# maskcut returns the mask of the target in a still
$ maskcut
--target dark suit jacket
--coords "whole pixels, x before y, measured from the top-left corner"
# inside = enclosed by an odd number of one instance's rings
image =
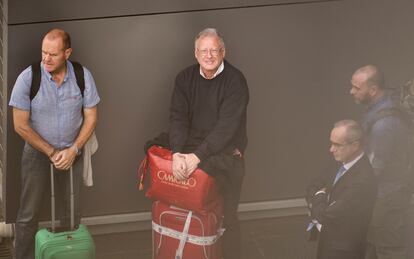
[[[335,168],[330,169],[312,182],[308,189],[307,198],[308,204],[310,205],[312,218],[317,219],[322,225],[322,229],[319,235],[318,254],[318,259],[334,259],[338,258],[355,259],[363,258],[366,241],[366,236],[377,192],[377,181],[372,168],[367,158],[364,156],[356,163],[333,185],[336,172],[341,165],[337,164]],[[315,193],[323,187],[327,187],[327,193],[315,195]]]

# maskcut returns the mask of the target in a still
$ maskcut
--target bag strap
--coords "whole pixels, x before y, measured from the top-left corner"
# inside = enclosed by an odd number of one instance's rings
[[[41,78],[41,62],[37,61],[37,62],[32,63],[31,67],[32,71],[32,79],[30,91],[30,100],[33,100],[37,94],[40,88]],[[75,78],[76,76],[76,82],[81,92],[82,98],[84,97],[85,86],[84,73],[83,67],[80,63],[75,61],[71,61],[72,64],[74,68]]]
[[[84,73],[83,66],[79,63],[75,61],[71,61],[72,65],[73,65],[76,79],[77,84],[80,89],[82,95],[82,99],[84,97],[85,83],[84,77]]]
[[[148,155],[146,155],[143,160],[142,160],[138,169],[137,174],[139,180],[138,187],[139,190],[143,190],[144,188],[144,182],[148,169]]]
[[[32,79],[30,93],[30,100],[33,100],[37,93],[40,87],[41,78],[40,63],[41,62],[36,62],[31,65],[32,73]]]
[[[178,247],[176,251],[175,258],[176,259],[182,259],[184,248],[185,245],[188,239],[189,230],[192,217],[192,211],[189,211],[186,219],[182,233],[182,235],[180,238],[179,246]]]
[[[402,110],[398,108],[394,107],[392,108],[388,108],[380,109],[376,114],[374,117],[374,119],[369,122],[367,129],[367,133],[370,133],[372,129],[376,122],[382,119],[390,116],[394,116],[399,118],[403,120],[404,121],[406,121],[406,119],[404,115]]]
[[[219,228],[216,235],[206,236],[200,236],[188,234],[187,241],[188,243],[201,246],[210,246],[215,244],[220,238],[223,234],[225,230],[226,229],[220,228]],[[183,233],[179,231],[163,226],[160,225],[152,221],[152,229],[156,232],[162,236],[166,236],[179,240],[181,240]]]

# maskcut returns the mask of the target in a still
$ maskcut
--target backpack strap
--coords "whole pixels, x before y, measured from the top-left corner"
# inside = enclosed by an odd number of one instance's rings
[[[84,72],[83,67],[80,63],[73,61],[71,61],[72,65],[73,65],[76,79],[77,84],[80,89],[82,96],[83,97],[84,97],[85,83],[84,76]]]
[[[392,116],[395,117],[399,118],[408,128],[410,128],[414,127],[414,124],[409,115],[402,108],[398,107],[391,107],[393,108],[388,108],[380,109],[376,114],[372,120],[368,123],[367,128],[367,132],[366,132],[368,135],[371,131],[376,122],[386,117]]]
[[[38,62],[34,62],[31,66],[32,72],[32,79],[30,93],[30,100],[33,100],[34,98],[37,94],[40,88],[41,78],[41,62],[37,61]],[[80,63],[73,61],[71,62],[74,68],[75,78],[76,76],[76,82],[81,92],[82,98],[84,97],[85,84],[83,67]]]
[[[32,79],[30,93],[30,100],[33,100],[37,93],[40,87],[41,77],[41,69],[40,62],[35,62],[31,65],[32,73]]]
[[[374,119],[372,119],[368,125],[367,130],[368,135],[371,131],[376,122],[386,117],[393,116],[400,118],[404,121],[405,121],[405,116],[403,115],[403,111],[401,111],[401,109],[394,107],[392,108],[385,108],[380,110],[375,114]]]

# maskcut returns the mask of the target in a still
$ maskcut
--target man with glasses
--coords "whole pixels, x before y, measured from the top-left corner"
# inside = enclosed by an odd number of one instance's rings
[[[53,29],[46,34],[42,42],[42,60],[40,66],[40,85],[36,94],[33,99],[31,98],[32,82],[35,70],[29,67],[18,76],[12,92],[9,105],[13,107],[13,118],[15,130],[25,141],[21,162],[21,189],[20,206],[16,221],[16,228],[15,247],[16,259],[35,259],[35,251],[34,240],[38,227],[39,214],[45,193],[50,185],[50,166],[52,162],[57,169],[55,176],[61,201],[57,203],[62,211],[63,217],[60,224],[66,227],[70,224],[69,181],[69,175],[68,170],[72,165],[74,178],[75,220],[75,224],[79,224],[80,220],[79,209],[79,192],[82,178],[83,162],[80,158],[81,150],[91,135],[96,125],[97,119],[97,105],[100,101],[92,75],[87,69],[83,68],[84,73],[85,89],[82,93],[75,76],[74,67],[68,59],[72,51],[70,37],[68,33],[60,29]]]
[[[403,111],[399,109],[398,105],[393,99],[390,93],[386,92],[383,75],[377,67],[372,65],[367,65],[356,70],[351,79],[352,86],[350,93],[357,104],[366,105],[366,111],[362,121],[362,125],[367,136],[365,151],[370,161],[378,180],[378,194],[368,235],[368,245],[366,259],[404,259],[408,258],[406,246],[406,231],[407,226],[406,215],[409,206],[412,190],[412,175],[410,175],[410,123],[405,116]]]
[[[206,160],[216,159],[214,170],[204,170],[215,177],[219,183],[223,183],[224,213],[224,222],[223,251],[225,259],[241,259],[241,244],[239,223],[237,215],[237,211],[244,172],[243,154],[247,145],[246,122],[246,113],[249,96],[247,83],[242,73],[225,60],[225,46],[223,40],[216,29],[208,28],[200,32],[195,40],[195,57],[199,63],[185,69],[177,75],[171,102],[170,115],[170,145],[173,152],[173,174],[179,180],[187,179],[198,166],[202,168]]]
[[[307,229],[312,231],[314,236],[320,232],[317,254],[317,259],[364,259],[366,243],[366,236],[376,196],[376,179],[369,161],[363,151],[363,130],[357,122],[350,120],[342,120],[335,124],[330,136],[331,145],[330,150],[335,160],[340,163],[325,172],[310,185],[307,192],[307,200],[311,211],[312,221]]]

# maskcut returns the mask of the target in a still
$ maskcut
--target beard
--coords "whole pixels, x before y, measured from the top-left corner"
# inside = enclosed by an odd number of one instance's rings
[[[355,98],[354,96],[354,100],[356,104],[367,105],[369,105],[371,102],[372,101],[370,97],[369,99],[369,96],[364,96],[360,98]]]

